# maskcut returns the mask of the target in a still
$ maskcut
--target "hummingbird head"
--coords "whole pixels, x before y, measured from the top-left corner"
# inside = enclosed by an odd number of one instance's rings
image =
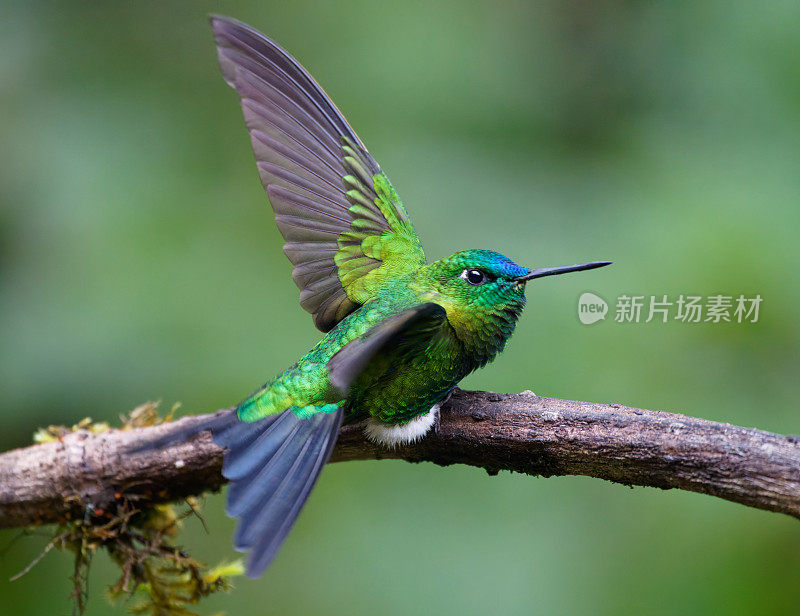
[[[459,252],[430,264],[419,271],[415,286],[427,300],[439,303],[446,309],[449,321],[459,338],[476,358],[480,366],[484,365],[503,349],[506,341],[510,336],[525,305],[525,288],[527,282],[536,278],[601,267],[610,263],[606,261],[585,263],[571,266],[537,268],[533,269],[520,266],[501,254],[487,250],[468,250]]]

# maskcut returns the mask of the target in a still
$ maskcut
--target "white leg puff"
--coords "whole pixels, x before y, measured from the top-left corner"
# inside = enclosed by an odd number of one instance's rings
[[[367,438],[374,443],[391,448],[397,445],[415,442],[423,437],[435,423],[439,410],[439,405],[434,405],[427,414],[418,417],[406,423],[398,425],[385,424],[371,417],[368,421],[364,431]]]

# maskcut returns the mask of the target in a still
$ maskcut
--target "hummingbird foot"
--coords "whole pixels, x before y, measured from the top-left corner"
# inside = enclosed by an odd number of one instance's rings
[[[376,444],[389,448],[393,448],[399,445],[414,443],[422,438],[438,422],[439,404],[433,406],[427,414],[419,416],[403,424],[387,424],[371,418],[367,421],[364,431],[366,438]]]

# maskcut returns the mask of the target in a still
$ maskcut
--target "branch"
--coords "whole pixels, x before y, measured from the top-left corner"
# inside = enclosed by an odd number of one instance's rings
[[[548,477],[556,475],[585,475],[624,484],[680,489],[704,493],[765,510],[780,512],[800,518],[800,439],[663,412],[539,397],[526,393],[518,395],[457,391],[443,407],[438,431],[418,443],[393,450],[382,449],[364,439],[359,425],[343,427],[331,461],[398,458],[413,462],[429,461],[439,465],[464,464],[485,468],[490,473],[506,470]],[[178,424],[188,426],[201,422],[204,416],[194,416],[158,426],[131,430],[116,430],[95,434],[80,430],[57,440],[0,454],[0,528],[64,521],[109,508],[122,496],[132,501],[164,502],[219,488],[225,481],[220,472],[223,453],[206,433],[159,451],[133,455],[127,452],[136,442],[158,438]]]

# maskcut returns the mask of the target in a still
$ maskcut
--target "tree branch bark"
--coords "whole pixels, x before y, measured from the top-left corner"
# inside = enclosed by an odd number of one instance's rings
[[[624,484],[689,490],[800,518],[800,439],[664,412],[540,397],[525,393],[517,395],[456,390],[442,410],[438,431],[415,444],[391,450],[383,449],[365,440],[359,425],[343,427],[331,461],[343,461],[393,458],[416,462],[428,461],[439,465],[464,464],[485,468],[490,473],[506,470],[542,476],[585,475]],[[138,442],[157,438],[176,426],[198,424],[206,416],[194,416],[149,428],[92,433],[80,430],[57,440],[0,454],[0,528],[65,521],[111,509],[118,500],[163,502],[219,488],[225,481],[221,474],[222,452],[206,433],[159,451],[130,454],[130,449]]]

